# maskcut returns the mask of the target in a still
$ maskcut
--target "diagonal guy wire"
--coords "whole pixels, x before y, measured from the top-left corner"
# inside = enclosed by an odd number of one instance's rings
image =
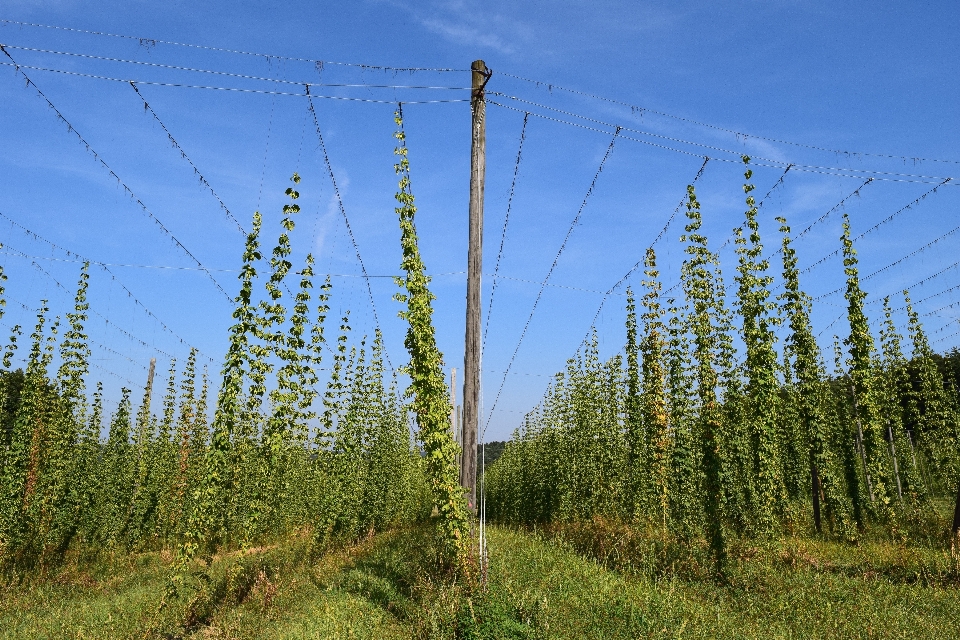
[[[496,409],[508,376],[530,324],[550,278],[557,265],[562,254],[576,226],[579,222],[588,201],[593,192],[602,170],[612,151],[621,129],[618,127],[613,135],[576,215],[573,219],[555,258],[541,284],[539,291],[512,356],[506,368],[494,402],[486,421],[484,428],[488,425]]]
[[[58,119],[68,126],[68,132],[74,133],[86,150],[93,155],[94,159],[100,163],[125,191],[160,229],[168,237],[204,272],[228,301],[232,303],[232,299],[210,272],[157,217],[114,171],[92,147],[40,89],[25,73],[1,43],[0,49],[11,61],[17,70],[24,78],[28,87],[32,86],[39,97],[45,101],[50,109],[54,111]]]

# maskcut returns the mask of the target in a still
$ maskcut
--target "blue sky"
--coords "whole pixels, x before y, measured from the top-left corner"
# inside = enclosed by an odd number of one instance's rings
[[[754,157],[764,243],[778,245],[774,216],[785,215],[797,232],[833,209],[796,244],[803,269],[837,250],[841,214],[850,214],[854,236],[897,214],[856,242],[871,302],[910,286],[936,349],[960,345],[955,309],[960,217],[959,19],[954,3],[685,2],[543,2],[507,3],[361,1],[350,3],[39,2],[7,0],[0,19],[73,28],[75,32],[2,22],[0,39],[16,62],[121,180],[232,296],[243,237],[224,209],[247,229],[254,209],[265,215],[264,245],[272,246],[289,174],[301,172],[301,214],[293,238],[296,260],[313,251],[319,272],[334,274],[333,312],[350,311],[356,337],[374,330],[374,312],[329,179],[301,83],[312,83],[319,123],[342,201],[369,275],[397,274],[399,253],[394,201],[393,111],[398,100],[404,105],[422,250],[435,284],[437,336],[448,366],[462,366],[469,137],[467,71],[400,71],[334,64],[344,62],[400,68],[463,69],[480,57],[496,72],[490,82],[484,272],[494,272],[525,112],[529,114],[484,357],[484,406],[491,409],[537,293],[578,210],[582,214],[552,274],[489,422],[488,440],[506,437],[589,332],[594,316],[603,355],[615,353],[624,342],[623,288],[611,294],[598,315],[603,294],[638,261],[679,203],[687,185],[710,155],[697,186],[712,247],[722,246],[743,215],[741,152]],[[60,315],[67,309],[77,280],[78,259],[24,233],[11,220],[76,255],[117,266],[92,271],[94,361],[112,399],[121,385],[142,385],[149,357],[186,356],[185,343],[199,347],[214,373],[224,352],[231,305],[210,279],[159,227],[8,64],[0,69],[0,240],[10,299],[0,332],[16,322],[28,327],[41,297]],[[842,265],[835,255],[803,274],[802,286],[817,299],[813,317],[824,348],[845,331],[842,315]],[[388,277],[374,277],[370,285],[392,363],[405,362],[394,284]],[[656,245],[666,287],[675,284],[682,255],[678,217]],[[617,127],[621,129],[587,204],[584,197]],[[726,281],[735,275],[732,245],[720,251]],[[168,139],[161,121],[218,197],[212,193]],[[272,57],[181,46],[172,42],[266,54]],[[102,79],[134,80],[159,122],[128,83]],[[486,305],[492,279],[483,282]]]

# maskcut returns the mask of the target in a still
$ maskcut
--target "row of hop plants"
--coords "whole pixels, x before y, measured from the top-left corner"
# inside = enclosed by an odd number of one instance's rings
[[[746,205],[744,224],[735,230],[737,265],[729,302],[718,259],[701,230],[701,208],[693,186],[688,186],[681,275],[682,298],[663,299],[654,250],[648,248],[639,313],[635,294],[628,289],[625,349],[607,361],[600,359],[595,334],[554,378],[539,405],[529,413],[485,478],[489,516],[504,523],[548,525],[603,519],[631,525],[679,547],[699,547],[709,552],[713,569],[723,573],[732,541],[769,539],[805,531],[850,541],[875,533],[925,543],[944,541],[948,530],[955,546],[960,508],[960,402],[952,374],[943,375],[906,291],[907,339],[892,320],[889,297],[883,300],[883,322],[878,338],[870,332],[848,218],[844,217],[842,238],[849,337],[835,340],[832,354],[821,354],[810,321],[811,299],[802,290],[788,222],[779,217],[782,293],[773,296],[774,270],[763,253],[748,157],[744,157]]]
[[[315,290],[312,255],[295,272],[291,257],[300,177],[294,173],[282,212],[277,246],[266,256],[261,249],[261,215],[256,213],[246,241],[228,348],[214,398],[206,369],[199,373],[194,349],[184,363],[171,362],[161,406],[155,411],[152,373],[139,400],[125,387],[112,415],[105,410],[102,383],[89,390],[88,265],[82,268],[73,310],[60,320],[42,302],[22,369],[12,367],[22,329],[13,326],[0,374],[0,566],[14,573],[51,567],[71,555],[168,549],[178,557],[174,591],[197,559],[209,560],[218,549],[248,547],[295,533],[310,536],[314,550],[429,517],[433,506],[441,508],[453,559],[466,534],[462,497],[455,486],[448,423],[449,408],[430,318],[430,296],[416,244],[406,150],[400,130],[400,215],[404,238],[404,263],[411,330],[407,347],[419,349],[408,368],[413,381],[414,405],[426,456],[411,439],[409,410],[392,371],[385,371],[383,341],[378,329],[372,341],[350,341],[349,313],[341,319],[336,337],[328,340],[330,278]],[[5,278],[0,270],[0,317]],[[325,386],[320,385],[320,370],[329,372]]]

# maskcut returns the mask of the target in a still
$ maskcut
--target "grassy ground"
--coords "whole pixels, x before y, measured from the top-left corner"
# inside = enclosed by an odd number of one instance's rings
[[[569,544],[547,541],[532,533],[495,528],[490,531],[491,562],[488,591],[471,595],[459,585],[436,583],[425,570],[432,558],[425,529],[387,533],[313,563],[305,561],[305,545],[297,540],[245,554],[228,554],[215,560],[206,589],[191,599],[175,600],[157,614],[170,560],[153,553],[129,558],[105,558],[46,577],[0,587],[0,638],[140,638],[152,626],[160,638],[725,638],[951,638],[960,630],[960,592],[955,564],[944,551],[876,543],[853,546],[794,538],[741,556],[724,586],[691,577],[650,578],[611,570],[574,552]]]

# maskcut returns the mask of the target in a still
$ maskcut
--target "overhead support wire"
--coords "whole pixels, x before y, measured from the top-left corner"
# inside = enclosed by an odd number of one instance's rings
[[[944,325],[928,334],[930,337],[942,333],[952,326],[960,322],[960,317],[958,317],[950,320]],[[960,335],[960,329],[950,334],[941,337],[931,342],[930,344],[934,344],[955,336]]]
[[[487,308],[487,314],[481,348],[481,353],[484,351],[490,323],[495,294],[497,287],[500,267],[503,254],[516,183],[519,172],[529,115],[525,113],[522,125],[518,151],[507,201],[506,211],[497,258],[494,271],[492,275],[492,284],[489,301]]]
[[[257,57],[268,59],[286,60],[311,63],[320,68],[326,65],[333,65],[358,68],[363,69],[396,72],[465,72],[469,69],[415,67],[396,67],[358,63],[332,61],[301,58],[202,45],[135,36],[88,30],[5,19],[0,19],[0,23],[78,33],[136,41],[142,46],[151,47],[160,44]]]
[[[930,344],[935,344],[958,335],[960,334],[960,330],[942,337],[932,341]],[[948,326],[954,324],[952,322],[947,325]]]
[[[960,260],[910,286],[898,288],[894,293],[908,293],[916,287],[920,286],[950,270],[960,266]],[[938,297],[960,289],[960,283],[911,302],[911,306],[915,309],[923,303]],[[923,317],[934,316],[940,312],[959,306],[960,302],[954,302],[942,306],[934,310],[918,314]],[[871,300],[864,302],[864,306],[880,304],[893,293],[880,296],[872,296]],[[847,315],[845,310],[843,313],[820,332],[817,337]],[[953,319],[929,335],[935,335],[943,331],[958,319]],[[907,309],[907,304],[891,309],[893,314]],[[872,326],[884,321],[882,317],[875,317],[869,322]],[[811,299],[815,301],[829,294]]]
[[[90,262],[99,266],[152,269],[182,271],[201,271],[199,268],[179,265],[148,265],[128,263],[108,263],[85,259],[72,252],[69,252],[80,259],[58,258],[51,256],[30,256],[35,259],[59,262],[76,263]],[[241,269],[230,269],[210,268],[210,271],[225,273],[239,273]],[[358,275],[330,274],[333,275],[340,275],[343,277],[363,277]],[[370,276],[373,277],[394,277],[392,276]]]
[[[584,288],[561,284],[549,283],[545,286],[552,288],[557,288],[586,293],[591,293],[600,294],[605,293],[601,290]],[[541,285],[543,282],[533,280],[520,278],[509,276],[500,275],[498,279],[510,281]],[[482,274],[486,277],[491,277],[492,274]]]
[[[953,178],[947,178],[935,187],[926,192],[906,205],[902,207],[879,222],[854,238],[854,242],[864,237],[924,200],[929,196],[937,192],[939,188],[951,182]],[[809,266],[799,271],[799,273],[808,273],[829,259],[838,255],[841,253],[841,248],[836,250],[818,260]]]
[[[85,148],[107,171],[130,197],[139,205],[142,210],[161,230],[170,239],[203,271],[230,303],[234,301],[204,265],[176,237],[126,184],[92,147],[43,92],[24,72],[1,43],[0,49],[10,60],[17,70],[24,78],[28,88],[32,86],[39,97],[45,101],[49,108],[53,110],[57,118],[68,127],[68,132],[73,133]]]
[[[583,199],[579,208],[569,227],[558,251],[541,285],[533,306],[524,326],[515,349],[504,372],[502,380],[493,404],[488,415],[484,428],[489,424],[503,391],[507,378],[521,346],[542,296],[550,278],[557,265],[574,230],[581,218],[588,201],[593,192],[607,160],[610,156],[620,132],[619,126],[614,133],[607,147],[604,155]]]
[[[87,359],[87,365],[95,368],[102,372],[114,377],[119,380],[127,382],[133,389],[137,384],[128,378],[117,373],[98,364],[92,359]],[[92,340],[87,340],[93,345],[118,354],[130,361],[130,358],[112,350]],[[39,310],[33,309],[14,300],[11,300],[33,314]],[[9,330],[14,329],[11,325],[0,320],[0,325],[5,327]],[[146,370],[148,368],[135,361],[131,361]]]
[[[321,153],[332,185],[339,210],[352,245],[365,282],[368,295],[377,330],[381,330],[369,276],[362,258],[359,247],[348,218],[343,201],[329,157],[325,144],[309,85],[305,86],[309,110],[312,115]],[[395,371],[385,346],[384,353],[390,370]]]
[[[839,177],[862,178],[865,170],[827,167],[794,164],[792,170],[809,173]],[[913,179],[912,174],[897,174],[886,172],[874,172],[874,179],[892,182],[932,184],[941,178],[921,176]],[[621,134],[620,139],[636,142],[675,153],[702,158],[704,154],[694,151],[680,149],[666,145]],[[611,131],[589,125],[553,117],[542,113],[530,112],[533,116],[562,124],[609,135]],[[782,168],[790,163],[775,160],[761,159],[761,162],[751,162],[753,167]],[[723,150],[728,153],[737,154],[737,158],[711,157],[712,160],[730,163],[743,164],[738,152]],[[527,112],[523,109],[503,104],[488,99],[487,104],[522,113]],[[618,125],[604,123],[605,126],[614,127]],[[894,177],[900,175],[908,177]],[[708,145],[696,145],[706,147]]]
[[[912,301],[911,306],[915,308],[919,305],[934,298],[947,294],[960,288],[960,284],[949,287],[946,289],[919,299]],[[950,303],[952,304],[940,308],[933,312],[927,312],[920,315],[932,315],[937,312],[953,306],[958,303]],[[892,309],[893,312],[903,311],[907,308],[907,304],[899,307]],[[909,292],[910,288],[905,288],[901,290]],[[872,302],[875,303],[880,300],[876,300]]]
[[[105,263],[84,259],[80,256],[76,259],[57,258],[50,256],[27,256],[23,253],[22,257],[28,257],[34,260],[40,260],[81,264],[85,262],[104,267],[122,267],[156,269],[183,270],[197,270],[196,268],[175,266]],[[396,274],[370,274],[365,276],[360,274],[326,273],[315,273],[317,277],[372,279],[395,279],[403,276]],[[548,283],[547,287],[565,289],[578,292],[602,294],[604,291],[562,284]],[[532,284],[541,285],[541,281],[515,277],[500,274],[497,279]],[[466,271],[431,273],[427,274],[431,279],[441,277],[460,275],[466,275]],[[240,269],[218,269],[214,271],[233,273],[238,273]],[[492,277],[491,273],[484,273],[483,277]],[[0,255],[4,248],[0,247]],[[190,346],[184,341],[185,346]]]
[[[606,291],[586,333],[578,348],[582,347],[588,340],[592,331],[595,329],[596,323],[609,296],[613,295],[617,288],[629,279],[629,278],[644,262],[645,258],[641,258],[611,287]],[[658,234],[654,240],[650,245],[651,250],[664,235],[685,201],[686,197],[684,196],[673,211],[662,229]],[[703,174],[704,171],[710,158],[705,156],[703,163],[690,184],[695,185]]]
[[[782,185],[786,176],[794,165],[789,163],[780,177],[757,204],[756,206],[758,210],[762,208],[767,198],[781,185]],[[717,250],[718,252],[725,248],[735,238],[737,231],[742,232],[745,228],[745,222],[744,222],[734,228],[733,232],[723,243]]]
[[[167,357],[173,358],[176,357],[162,350],[129,332],[121,327],[99,312],[92,308],[89,311],[102,319],[105,323],[131,340],[138,343],[145,348],[155,351]],[[66,294],[69,299],[73,299],[75,292],[71,291],[57,280],[54,276],[35,261],[29,256],[11,247],[7,244],[3,244],[4,248],[24,258],[29,260],[34,267],[53,282],[58,288]]]
[[[960,226],[959,226],[941,235],[928,243],[895,261],[865,276],[860,278],[861,282],[868,280],[913,257],[934,246],[944,239],[960,231]],[[818,301],[837,294],[843,291],[845,287],[842,287],[813,298],[812,301]]]
[[[163,86],[167,87],[210,90],[230,92],[285,96],[303,98],[304,94],[289,92],[250,88],[201,85],[143,80],[134,80],[79,72],[68,70],[29,65],[0,62],[1,66],[16,66],[18,70],[27,69],[100,80],[121,83],[127,83],[134,82],[139,85]],[[396,104],[395,100],[387,100],[342,96],[337,96],[313,94],[312,98],[345,101],[384,104]],[[468,102],[469,98],[459,99],[410,100],[405,101],[406,104],[453,103]],[[296,83],[302,85],[305,83]]]
[[[856,189],[845,197],[839,202],[800,232],[800,233],[793,237],[793,241],[797,241],[808,233],[817,225],[823,222],[833,213],[844,206],[847,201],[854,196],[859,197],[862,189],[876,180],[874,177],[870,177]],[[782,253],[783,247],[781,246],[771,254],[764,259],[768,261],[772,258]],[[679,281],[663,292],[667,293],[680,285]],[[772,193],[773,189],[764,196],[764,200]],[[773,290],[777,290],[783,286],[782,283]],[[786,170],[781,177],[781,182],[786,174]],[[723,246],[726,246],[726,241]]]
[[[190,166],[202,185],[206,187],[213,196],[218,202],[221,208],[229,219],[235,224],[240,233],[246,235],[246,231],[213,188],[207,179],[201,174],[199,170],[183,149],[146,99],[142,94],[134,81],[128,82],[143,103],[145,110],[149,111],[154,118],[166,134],[168,139],[175,148],[179,151],[180,155]]]
[[[846,311],[839,316],[831,322],[825,327],[817,334],[817,338],[818,338],[829,329],[848,314]]]
[[[351,88],[408,89],[429,90],[447,90],[470,91],[469,87],[419,85],[376,84],[366,83],[332,83],[310,82],[244,74],[225,71],[165,64],[155,62],[143,61],[45,49],[6,44],[7,48],[33,52],[82,58],[108,62],[138,65],[147,67],[194,73],[201,73],[241,79],[301,86],[305,84],[316,87]]]
[[[666,141],[698,147],[713,151],[729,154],[741,158],[744,152],[674,137],[612,123],[584,115],[497,92],[491,92],[491,94],[532,106],[551,111],[606,127],[619,127],[626,131]],[[932,180],[942,180],[943,177],[863,169],[843,168],[814,165],[806,165],[795,163],[786,163],[774,159],[757,156],[757,160],[778,165],[787,164],[805,169],[819,169],[835,171],[848,171],[848,172],[910,178],[920,178]]]
[[[555,90],[626,107],[634,113],[648,113],[731,134],[742,140],[755,139],[819,151],[847,157],[874,157],[899,160],[913,163],[934,162],[960,165],[960,161],[833,149],[738,131],[689,118],[570,88],[501,71],[501,75],[532,84],[538,87],[545,87],[551,92]],[[26,27],[48,29],[136,41],[140,46],[149,47],[164,45],[258,57],[270,60],[279,59],[310,63],[320,70],[327,65],[340,66],[397,73],[402,72],[448,72],[463,73],[470,70],[454,68],[400,67],[360,63],[318,60],[187,43],[59,26],[6,19],[0,19],[0,23]]]
[[[796,236],[795,240],[800,238],[838,209],[842,207],[847,200],[854,196],[860,196],[859,191],[872,182],[872,177],[846,197]],[[866,280],[915,255],[934,245],[945,237],[954,233],[960,229],[958,227],[921,248],[867,276],[860,280]],[[937,190],[937,187],[926,193],[858,236],[853,240],[858,240],[864,236],[924,199]],[[960,260],[936,273],[921,280],[905,289],[910,289],[920,286],[933,279],[960,265]],[[837,250],[812,265],[800,271],[800,273],[808,272],[831,257],[839,254],[841,250]],[[812,299],[812,301],[818,301],[843,291],[842,287]],[[826,329],[833,325],[844,316],[840,315],[816,336],[819,338]],[[882,301],[882,296],[864,303],[867,305],[877,304]],[[782,253],[782,247],[773,254]],[[782,283],[773,290],[775,291],[782,287]]]
[[[86,336],[86,341],[103,350],[111,353],[127,360],[133,364],[145,370],[148,368],[145,365],[116,350]],[[5,295],[6,299],[16,304],[26,311],[32,313],[36,312],[39,310],[30,307],[23,302]]]
[[[960,301],[956,301],[942,306],[934,310],[923,313],[922,316],[932,316],[948,309],[954,308],[960,305]],[[938,295],[942,295],[954,291],[960,287],[960,285],[956,285],[944,291],[941,291]],[[931,296],[925,299],[929,299],[936,296]],[[905,309],[905,306],[897,310]]]
[[[960,261],[956,261],[933,274],[924,278],[914,284],[902,288],[903,290],[912,291],[917,287],[920,287],[946,273],[960,266]],[[952,288],[916,301],[914,305],[918,304],[924,301],[942,294],[953,289]],[[865,305],[876,304],[880,302],[880,298],[866,302]],[[905,309],[905,306],[894,310],[897,311]]]
[[[524,77],[500,71],[500,75],[536,85],[538,87],[544,86],[551,92],[557,90],[630,108],[631,112],[641,114],[648,113],[735,135],[739,139],[747,140],[754,139],[794,146],[847,157],[874,157],[900,160],[906,162],[933,162],[953,164],[960,164],[960,161],[863,152],[839,150],[747,133],[652,109],[635,105],[622,101],[542,81],[529,79]]]
[[[883,302],[892,295],[900,293],[907,294],[911,291],[912,287],[900,287],[894,292],[883,295],[871,296],[873,298],[864,302],[864,306],[876,305]],[[935,298],[960,289],[960,285],[955,285],[946,289],[922,298],[912,301],[910,306],[916,309],[923,303]],[[954,302],[942,306],[932,311],[927,311],[923,313],[919,313],[919,316],[924,317],[934,316],[940,312],[960,305],[960,302]],[[884,321],[883,316],[875,316],[868,321],[871,326],[878,325]],[[891,313],[896,313],[907,309],[907,304],[891,309]],[[953,320],[952,320],[944,326],[930,334],[931,335],[942,332]],[[959,262],[934,275],[937,275],[953,267],[958,266]],[[932,276],[924,280],[931,280]],[[846,315],[846,311],[841,315]]]
[[[683,204],[686,198],[685,196],[680,201],[667,220],[664,226],[654,239],[650,245],[651,248],[657,245],[657,244],[664,236],[668,230]],[[702,175],[707,165],[711,158],[705,156],[702,164],[700,168],[697,172],[693,180],[690,184],[696,184]]]
[[[833,213],[844,206],[847,201],[851,198],[860,196],[860,191],[865,187],[875,181],[875,178],[870,177],[862,184],[817,219],[810,224],[793,238],[794,241],[798,240],[811,231],[813,227],[825,221]],[[782,245],[771,255],[777,255],[783,251]]]
[[[761,208],[766,200],[779,186],[783,184],[786,176],[794,165],[791,164],[786,167],[783,173],[779,178],[756,205],[757,209]],[[737,230],[743,231],[745,222],[733,228],[733,231],[725,240],[717,250],[718,252],[728,246],[735,236]],[[669,293],[681,285],[679,280],[662,292],[664,294]],[[679,211],[679,207],[683,204],[684,200],[681,200],[681,202],[675,210],[674,215]],[[640,263],[638,262],[634,269],[638,267]]]
[[[142,303],[123,282],[119,280],[108,266],[117,266],[90,259],[58,245],[50,240],[27,228],[1,211],[0,216],[18,228],[27,236],[44,243],[68,256],[78,258],[77,262],[86,262],[97,266],[109,275],[112,280],[120,286],[130,299],[161,326],[163,330],[171,335],[182,345],[196,350],[198,354],[212,362],[216,362],[212,358],[190,344],[171,329],[155,314]],[[17,255],[34,260],[41,258],[27,255],[12,248]]]
[[[166,133],[174,147],[191,166],[201,182],[217,199],[224,211],[242,233],[245,231],[159,118],[140,91],[137,85],[183,87],[271,95],[307,97],[327,171],[333,185],[339,208],[363,274],[356,277],[364,278],[375,321],[379,330],[379,321],[370,280],[375,277],[391,277],[367,274],[357,242],[346,213],[319,126],[313,98],[396,104],[396,100],[376,100],[370,98],[350,98],[344,96],[322,96],[313,92],[314,87],[351,87],[385,88],[384,89],[446,89],[446,90],[464,90],[462,87],[442,87],[425,85],[360,84],[361,85],[304,82],[109,57],[0,44],[0,48],[10,61],[0,63],[14,67],[26,80],[28,89],[32,84],[39,96],[44,99],[57,116],[134,200],[137,202],[148,216],[197,264],[197,270],[203,270],[223,294],[232,301],[213,276],[211,272],[192,255],[144,204],[120,179],[80,135],[46,96],[24,72],[24,69],[32,69],[110,81],[129,83],[143,101],[145,110],[149,110]],[[563,287],[548,282],[617,139],[625,139],[669,151],[705,159],[694,181],[695,184],[710,159],[740,163],[738,152],[719,147],[645,131],[640,129],[622,126],[539,103],[521,97],[509,96],[495,91],[489,94],[535,107],[536,109],[552,111],[584,122],[572,122],[508,105],[488,101],[491,105],[524,113],[523,126],[520,135],[520,146],[508,197],[501,242],[493,277],[493,284],[487,309],[487,320],[482,345],[485,346],[498,280],[516,280],[537,283],[536,281],[526,281],[499,274],[528,121],[531,115],[559,123],[614,136],[575,218],[545,279],[539,283],[541,286],[519,340],[505,372],[491,412],[488,416],[487,425],[496,409],[508,374],[509,374],[546,286]],[[241,87],[214,87],[105,77],[66,70],[19,65],[8,52],[7,48],[56,55],[79,57],[107,62],[124,63],[195,73],[205,73],[259,82],[275,82],[280,84],[295,84],[305,87],[305,93],[247,89]],[[819,165],[798,165],[777,160],[757,158],[760,162],[752,163],[754,167],[787,168],[758,206],[762,206],[764,200],[782,184],[788,172],[792,170],[832,176],[867,179],[853,192],[794,237],[796,241],[808,233],[816,225],[824,221],[851,197],[860,195],[860,189],[874,181],[935,184],[931,181],[940,181],[934,188],[861,234],[853,240],[858,240],[918,203],[947,184],[954,186],[959,182],[953,177],[928,176],[911,173],[819,166]],[[545,86],[552,91],[555,89],[630,108],[632,113],[649,113],[736,135],[738,140],[759,139],[853,158],[863,156],[894,159],[906,162],[939,162],[939,163],[960,164],[959,161],[833,150],[808,144],[789,142],[763,136],[756,136],[633,105],[623,102],[506,73],[502,75],[541,86]],[[424,72],[464,71],[454,69],[384,67],[371,65],[317,61],[304,58],[295,58],[0,19],[0,23],[60,30],[92,35],[129,39],[149,48],[161,44],[260,57],[267,60],[286,60],[312,63],[319,72],[325,65],[342,65],[361,69],[401,72]],[[960,231],[960,226],[894,262],[862,278],[866,281],[924,251],[946,237]],[[608,298],[643,264],[641,259],[612,287],[604,293],[600,306],[591,324],[593,329]],[[676,143],[677,146],[690,145],[724,154],[736,154],[738,158],[706,158],[702,153],[673,147],[643,137]],[[684,201],[682,201],[650,246],[656,245],[667,232]],[[912,286],[919,286],[960,265],[960,261],[943,269]],[[838,249],[800,272],[806,273],[841,252]],[[166,329],[170,330],[132,295],[132,293],[118,281],[130,297]],[[960,284],[919,300],[915,304],[943,295],[960,287]],[[813,300],[821,300],[844,291],[841,288],[816,297]],[[107,263],[89,261],[107,271],[115,281],[115,276],[107,269]],[[422,103],[440,103],[440,102],[466,102],[467,100],[428,100]],[[953,306],[953,304],[925,313],[923,315],[932,315]],[[934,334],[943,332],[955,320],[934,332]],[[193,267],[157,267],[157,268],[193,269]],[[832,322],[821,333],[832,327],[842,316]],[[719,249],[723,249],[731,242],[728,238]],[[642,137],[632,137],[624,134],[632,132]],[[417,101],[402,101],[408,104],[421,103]],[[607,131],[600,127],[607,127],[616,131]],[[871,300],[867,304],[874,304],[880,300]],[[600,126],[588,126],[585,121]],[[78,255],[63,249],[68,255]],[[123,265],[123,266],[147,266],[147,265]],[[387,363],[392,367],[387,354]],[[781,247],[774,255],[782,251]],[[181,338],[180,343],[187,344]],[[41,268],[34,262],[34,266]],[[667,292],[679,285],[670,288]]]

